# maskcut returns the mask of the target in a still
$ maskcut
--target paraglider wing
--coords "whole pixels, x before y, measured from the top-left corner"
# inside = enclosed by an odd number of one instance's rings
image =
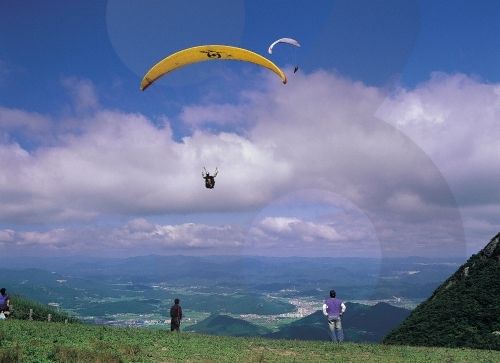
[[[272,54],[272,51],[275,45],[276,45],[279,43],[285,43],[298,47],[300,47],[300,45],[298,41],[294,39],[290,38],[281,38],[275,41],[269,46],[268,51],[269,54]]]
[[[260,55],[249,50],[237,47],[224,45],[203,45],[182,50],[166,57],[151,68],[143,78],[139,89],[144,90],[152,84],[156,80],[162,76],[178,68],[194,63],[211,60],[236,60],[250,62],[266,68],[272,71],[279,76],[285,85],[287,81],[286,76],[283,71],[270,60]]]

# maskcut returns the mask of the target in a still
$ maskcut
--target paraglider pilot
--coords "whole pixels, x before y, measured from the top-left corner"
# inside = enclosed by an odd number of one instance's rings
[[[204,167],[202,171],[202,176],[205,180],[205,184],[206,188],[211,189],[213,189],[215,185],[215,177],[217,176],[218,172],[218,168],[215,169],[215,172],[213,176],[208,173],[205,167]]]

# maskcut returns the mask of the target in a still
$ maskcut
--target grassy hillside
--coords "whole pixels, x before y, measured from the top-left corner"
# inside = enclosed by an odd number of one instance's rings
[[[462,349],[391,346],[371,344],[366,345],[347,343],[340,345],[324,342],[316,342],[273,340],[254,338],[217,337],[192,333],[172,333],[160,330],[103,327],[95,325],[54,323],[18,320],[0,321],[0,362],[143,362],[173,362],[177,361],[206,362],[303,362],[307,361],[322,362],[340,361],[345,362],[470,362],[500,362],[500,352]]]
[[[500,258],[500,235],[498,233],[480,253],[474,255],[437,289],[429,299],[417,307],[405,321],[385,338],[384,342],[390,344],[402,344],[432,346],[463,347],[500,350]]]
[[[248,322],[244,320],[235,318],[225,315],[213,315],[186,329],[188,331],[214,335],[235,336],[257,336],[267,334],[270,332],[268,329]]]
[[[71,323],[79,321],[77,319],[64,312],[56,310],[56,308],[38,303],[20,296],[11,296],[11,302],[13,309],[12,318],[19,319],[27,320],[29,317],[29,312],[31,308],[33,310],[32,319],[40,321],[46,321],[49,314],[51,314],[51,318],[53,322],[63,322],[66,320]]]

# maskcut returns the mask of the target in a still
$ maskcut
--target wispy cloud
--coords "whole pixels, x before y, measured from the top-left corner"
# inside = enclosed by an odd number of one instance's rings
[[[37,138],[42,135],[46,135],[51,130],[52,124],[51,118],[36,112],[31,112],[18,109],[9,108],[0,106],[0,132],[4,133],[11,133],[13,132],[34,138]]]
[[[98,109],[100,105],[98,99],[94,85],[90,80],[73,77],[67,77],[62,80],[62,84],[68,91],[72,97],[73,104],[76,111],[80,113],[87,111],[92,111]]]

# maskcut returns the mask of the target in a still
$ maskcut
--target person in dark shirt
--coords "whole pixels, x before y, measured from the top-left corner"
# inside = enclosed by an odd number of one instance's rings
[[[182,309],[180,305],[179,306],[180,301],[177,297],[174,301],[174,305],[172,305],[170,309],[171,325],[171,331],[175,331],[179,332],[180,330],[180,326],[182,318]]]
[[[213,176],[204,168],[203,167],[202,176],[205,180],[205,184],[206,188],[211,189],[213,189],[215,185],[215,177],[216,177],[218,173],[218,169],[217,167]]]

